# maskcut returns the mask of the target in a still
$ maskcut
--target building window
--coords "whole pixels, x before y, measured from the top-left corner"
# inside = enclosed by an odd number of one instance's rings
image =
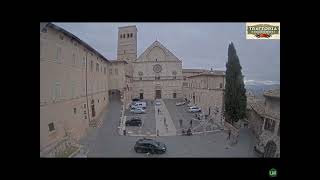
[[[98,98],[98,102],[99,104],[99,100]]]
[[[76,114],[76,108],[73,108],[74,114]]]
[[[118,75],[118,70],[119,69],[115,68],[115,75]]]
[[[96,71],[99,72],[99,65],[100,64],[96,63]]]
[[[120,34],[120,38],[122,38],[122,34]]]
[[[275,125],[275,121],[271,119],[267,118],[266,117],[265,124],[264,130],[265,129],[266,130],[270,130],[268,131],[274,132]]]
[[[129,34],[127,34],[127,38],[129,38]]]
[[[220,88],[222,88],[222,83],[220,83]]]
[[[93,61],[91,59],[90,64],[90,70],[92,73],[93,69]]]
[[[106,76],[106,67],[104,67],[104,73]]]
[[[47,28],[42,28],[41,32],[46,33],[47,32]]]
[[[64,39],[63,35],[60,35],[59,37],[62,41]]]
[[[74,96],[75,86],[75,82],[73,80],[71,83],[71,95],[72,99]]]
[[[160,76],[156,76],[155,79],[156,80],[160,80]]]
[[[112,68],[109,69],[109,74],[112,75]]]
[[[104,100],[105,102],[105,98],[104,96]]]
[[[86,104],[84,104],[84,108],[86,108]]]
[[[183,80],[186,80],[186,76],[183,76]]]
[[[76,63],[75,53],[74,55],[73,53],[72,60],[72,65],[75,65]]]
[[[85,66],[85,57],[83,57],[82,64],[83,69]]]
[[[56,82],[54,90],[54,98],[56,99],[60,98],[61,94],[61,87],[60,82]]]
[[[173,78],[175,81],[176,77],[176,76],[174,76]]]
[[[280,137],[280,122],[279,124],[278,131],[277,135]]]
[[[49,130],[49,132],[51,132],[55,130],[54,123],[52,122],[48,124]]]
[[[61,47],[59,47],[57,48],[57,52],[56,56],[57,62],[61,62]]]
[[[140,77],[139,80],[142,80],[142,77]]]

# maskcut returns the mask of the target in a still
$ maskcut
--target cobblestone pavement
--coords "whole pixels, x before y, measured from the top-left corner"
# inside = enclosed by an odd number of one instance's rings
[[[174,157],[255,157],[252,150],[253,148],[253,142],[250,133],[247,128],[240,131],[239,139],[239,143],[229,148],[227,144],[227,134],[223,132],[209,133],[200,135],[188,136],[169,136],[151,137],[166,144],[167,148],[167,153],[160,155],[150,155],[149,158]],[[126,136],[122,136],[118,134],[118,129],[120,118],[121,103],[117,97],[111,97],[111,100],[107,110],[103,116],[103,125],[99,128],[94,128],[90,129],[87,136],[80,141],[80,142],[88,151],[87,157],[138,157],[147,158],[147,155],[142,153],[136,153],[133,149],[136,141],[142,137]]]

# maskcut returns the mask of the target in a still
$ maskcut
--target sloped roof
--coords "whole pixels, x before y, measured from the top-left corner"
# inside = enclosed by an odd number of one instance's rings
[[[99,57],[108,62],[110,62],[110,61],[97,51],[92,47],[85,42],[83,41],[79,38],[71,33],[60,27],[52,23],[47,23],[45,26],[48,27],[52,28],[64,34],[70,38],[76,41],[80,44],[84,46],[91,51],[92,51],[99,56]],[[44,25],[42,24],[40,24],[40,28],[44,26]]]
[[[278,89],[274,89],[264,92],[264,96],[271,97],[280,98],[280,88]]]
[[[212,71],[204,72],[203,73],[191,76],[189,78],[201,76],[225,76],[225,71],[215,70]]]
[[[157,47],[161,48],[164,52],[166,56],[166,59],[174,60],[176,61],[180,61],[181,63],[181,60],[180,60],[171,52],[163,45],[158,41],[156,40],[134,61],[137,62],[138,62],[143,60],[146,59],[147,54],[149,54],[149,53],[153,48]]]
[[[247,101],[247,108],[249,107],[253,109],[255,111],[260,115],[263,115],[265,112],[264,100],[262,99],[255,99]]]
[[[109,59],[110,63],[116,64],[114,63],[123,63],[128,64],[128,62],[123,60],[110,60]]]
[[[182,73],[200,73],[209,71],[211,70],[201,69],[182,69]]]

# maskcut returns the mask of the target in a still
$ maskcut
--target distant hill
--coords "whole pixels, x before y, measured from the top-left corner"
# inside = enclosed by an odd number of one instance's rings
[[[250,81],[252,82],[248,82],[246,83],[245,81],[245,86],[246,90],[250,92],[256,96],[258,97],[262,97],[264,92],[265,91],[273,89],[280,88],[280,84],[274,83],[275,84],[270,83],[260,82],[254,82]]]

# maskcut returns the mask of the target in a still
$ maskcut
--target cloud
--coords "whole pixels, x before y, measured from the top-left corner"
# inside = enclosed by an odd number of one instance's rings
[[[108,59],[116,59],[117,47],[118,27],[132,25],[136,25],[138,30],[138,56],[157,39],[159,41],[183,61],[183,68],[204,68],[209,69],[213,66],[213,69],[225,67],[227,60],[227,52],[229,43],[233,41],[242,67],[242,72],[246,78],[258,81],[280,81],[280,40],[247,40],[245,36],[245,23],[54,23],[74,34],[89,44],[102,54]]]

